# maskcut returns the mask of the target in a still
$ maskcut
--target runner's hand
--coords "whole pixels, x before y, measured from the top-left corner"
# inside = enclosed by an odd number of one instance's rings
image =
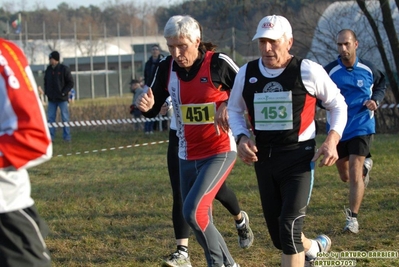
[[[137,100],[137,106],[142,112],[146,112],[152,108],[154,104],[154,96],[150,87],[147,92],[140,95]]]
[[[220,134],[219,127],[223,130],[222,131],[227,133],[230,129],[228,121],[227,102],[222,102],[217,110],[214,119],[214,125],[216,132],[216,133],[219,137]]]

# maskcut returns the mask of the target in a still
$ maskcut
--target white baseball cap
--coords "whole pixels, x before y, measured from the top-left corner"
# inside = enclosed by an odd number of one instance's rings
[[[274,40],[280,39],[285,33],[289,39],[290,38],[292,37],[292,30],[291,26],[289,22],[285,17],[277,15],[273,15],[271,16],[267,16],[265,17],[259,22],[256,33],[252,40],[254,40],[260,38],[268,38]]]

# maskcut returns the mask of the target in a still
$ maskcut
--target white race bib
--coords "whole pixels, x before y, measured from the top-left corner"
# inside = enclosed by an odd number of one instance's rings
[[[292,91],[284,91],[282,92],[277,92],[255,93],[254,96],[254,109],[255,129],[258,130],[272,131],[277,130],[288,130],[293,129],[293,122],[292,99]]]

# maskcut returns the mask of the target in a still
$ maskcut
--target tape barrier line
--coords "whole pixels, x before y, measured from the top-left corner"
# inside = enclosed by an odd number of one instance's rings
[[[60,154],[55,157],[59,157],[70,156],[78,155],[94,153],[119,150],[128,148],[141,147],[145,146],[161,144],[168,143],[169,141],[170,140],[165,140],[163,141],[158,141],[140,144],[129,145],[116,147],[106,148],[100,149],[96,149],[89,151],[78,152],[72,153],[68,153],[64,155]]]
[[[167,117],[161,116],[163,117],[148,118],[134,119],[136,118],[118,119],[96,120],[77,121],[63,122],[48,122],[48,128],[69,127],[82,127],[91,126],[114,125],[121,124],[142,123],[148,121],[159,121],[170,120],[171,118],[172,117]],[[399,108],[399,104],[385,104],[381,105],[380,109],[390,109]],[[320,118],[316,120],[321,120],[325,122],[326,118]]]
[[[131,118],[123,119],[118,119],[96,120],[77,121],[63,122],[49,122],[47,123],[49,128],[68,127],[78,127],[93,126],[110,125],[127,124],[138,123],[142,123],[148,121],[162,121],[169,120],[172,118],[168,117],[158,117],[154,118],[150,118],[134,119],[135,118],[129,119]]]
[[[388,109],[399,108],[399,104],[383,104],[380,108],[384,109]]]

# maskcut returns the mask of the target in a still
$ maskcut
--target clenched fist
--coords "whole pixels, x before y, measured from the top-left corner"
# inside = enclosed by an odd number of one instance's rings
[[[154,104],[154,96],[150,87],[147,92],[142,94],[138,97],[136,105],[139,110],[143,112],[146,112],[152,108]]]

